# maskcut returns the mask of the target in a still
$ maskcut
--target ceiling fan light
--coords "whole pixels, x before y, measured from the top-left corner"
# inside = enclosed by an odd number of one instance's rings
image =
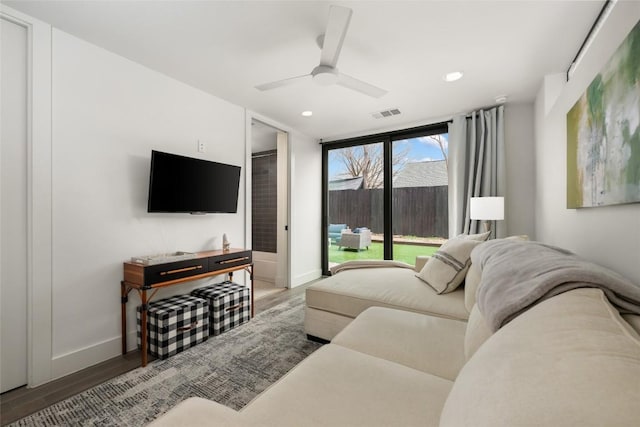
[[[443,77],[443,79],[447,82],[453,82],[458,80],[462,78],[463,76],[463,72],[459,71],[455,71],[447,73]]]

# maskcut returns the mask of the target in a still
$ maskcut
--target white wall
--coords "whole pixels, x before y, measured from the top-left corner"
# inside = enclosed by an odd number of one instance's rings
[[[534,211],[535,175],[534,114],[534,105],[530,104],[505,104],[505,155],[507,159],[506,176],[507,181],[505,199],[505,217],[507,221],[507,235],[517,235],[524,234],[529,235],[531,239],[535,239]]]
[[[33,70],[29,76],[33,99],[31,107],[29,171],[32,177],[29,196],[30,219],[30,311],[29,385],[35,386],[120,354],[120,310],[119,283],[122,278],[122,262],[133,256],[182,250],[195,251],[220,247],[223,232],[228,234],[233,246],[242,247],[247,239],[245,199],[246,177],[250,170],[250,151],[246,147],[247,114],[243,109],[55,29],[49,25],[1,5],[2,12],[22,19],[31,26]],[[154,149],[243,166],[237,214],[194,216],[183,214],[147,214],[146,207],[150,154]],[[320,276],[320,148],[314,140],[283,127],[290,134],[291,160],[291,227],[302,231],[291,233],[292,269],[291,285],[296,286]],[[128,308],[128,348],[135,347],[135,306],[140,299],[133,290]],[[171,289],[161,289],[156,298],[187,291],[198,285],[182,285]],[[198,139],[207,145],[207,153],[197,153]],[[233,279],[244,281],[241,273]]]
[[[233,246],[242,248],[244,240],[244,181],[240,186],[238,214],[218,214],[199,216],[184,214],[148,214],[146,210],[150,155],[152,149],[239,165],[245,169],[244,110],[60,31],[53,29],[53,98],[52,167],[53,215],[52,356],[53,378],[118,355],[120,351],[119,283],[122,278],[122,262],[132,257],[180,250],[191,251],[220,248],[223,233],[227,233]],[[135,347],[135,307],[140,299],[132,290],[128,312],[129,348]],[[194,286],[183,285],[160,291],[155,299],[171,294],[187,292]],[[207,143],[206,153],[197,153],[197,140]]]
[[[559,85],[557,76],[551,76],[545,80],[536,100],[535,111],[536,162],[536,238],[541,241],[566,248],[592,261],[618,271],[640,285],[640,204],[625,205],[578,209],[566,209],[566,114],[608,60],[640,18],[640,2],[618,2],[588,49],[571,80],[563,85]]]

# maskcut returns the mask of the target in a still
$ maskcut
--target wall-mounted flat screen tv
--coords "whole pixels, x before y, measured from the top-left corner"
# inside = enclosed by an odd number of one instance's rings
[[[237,166],[172,154],[153,150],[151,158],[148,205],[148,212],[172,212],[197,214],[212,213],[237,213],[238,196],[241,167]]]

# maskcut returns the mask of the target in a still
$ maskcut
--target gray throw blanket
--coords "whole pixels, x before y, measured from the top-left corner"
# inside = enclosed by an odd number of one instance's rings
[[[640,287],[617,273],[599,265],[587,261],[568,251],[537,242],[501,240],[492,240],[477,246],[471,253],[472,263],[481,265],[482,275],[477,294],[477,304],[488,325],[494,332],[511,320],[534,305],[553,296],[575,288],[592,287],[602,289],[611,303],[622,313],[640,314]]]
[[[386,260],[352,260],[334,266],[330,268],[331,275],[334,275],[341,271],[352,269],[367,268],[387,268],[394,267],[414,269],[414,266],[403,262],[398,261]]]

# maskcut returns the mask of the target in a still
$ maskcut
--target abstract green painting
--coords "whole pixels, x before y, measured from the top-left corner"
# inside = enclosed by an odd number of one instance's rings
[[[601,71],[567,114],[567,208],[589,207],[640,202],[640,21],[635,26]]]

